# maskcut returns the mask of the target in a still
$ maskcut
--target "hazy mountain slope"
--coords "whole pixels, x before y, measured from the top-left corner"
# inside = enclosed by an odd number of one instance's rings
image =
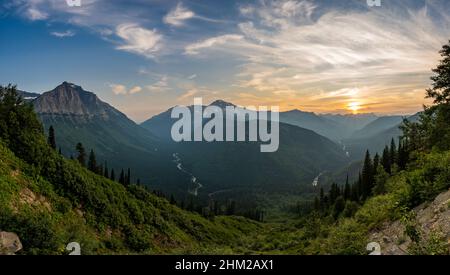
[[[352,137],[345,140],[343,142],[349,152],[352,159],[363,159],[366,150],[370,150],[374,156],[375,152],[381,153],[385,146],[390,144],[393,137],[395,141],[398,145],[398,138],[402,135],[402,131],[400,129],[401,121],[395,125],[389,128],[376,133],[369,136],[358,137],[358,136],[354,138]],[[406,118],[411,121],[417,121],[419,114],[414,115]],[[393,119],[394,121],[398,119]]]
[[[310,112],[303,112],[299,110],[291,110],[293,111],[281,112],[280,115],[280,121],[289,124],[303,128],[311,130],[321,135],[333,140],[340,140],[348,135],[349,129],[345,128],[341,124],[327,118],[319,116],[314,113]]]
[[[385,117],[380,117],[378,118],[361,129],[355,132],[351,137],[354,138],[361,138],[373,136],[375,135],[383,132],[397,126],[402,122],[404,117],[402,116],[383,116]]]
[[[331,120],[337,123],[343,127],[348,130],[349,134],[346,136],[349,136],[354,132],[361,129],[378,118],[376,115],[372,114],[348,114],[344,115],[336,114],[321,114],[320,116],[329,120]]]

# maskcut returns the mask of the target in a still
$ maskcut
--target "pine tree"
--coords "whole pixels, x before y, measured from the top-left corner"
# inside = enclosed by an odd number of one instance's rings
[[[320,211],[320,202],[318,197],[316,196],[314,200],[314,210],[316,211]]]
[[[347,173],[346,182],[344,187],[343,196],[344,196],[344,200],[349,200],[351,197],[351,188],[349,182],[349,176]]]
[[[362,197],[363,191],[363,184],[361,171],[359,174],[357,184],[356,182],[357,197],[356,201],[360,201]]]
[[[403,139],[399,139],[398,156],[397,163],[398,167],[402,170],[405,170],[408,162],[408,154],[407,142],[402,140]]]
[[[91,149],[88,162],[88,169],[93,172],[97,173],[98,171],[98,169],[95,154],[93,150]]]
[[[105,160],[104,167],[104,171],[103,175],[105,178],[109,178],[109,171],[107,166],[107,162]]]
[[[170,204],[175,205],[176,205],[176,201],[173,195],[174,194],[171,194],[170,199]]]
[[[127,173],[125,179],[125,183],[126,185],[130,185],[131,183],[131,172],[130,168],[128,168]]]
[[[115,174],[114,169],[111,169],[110,179],[113,181],[115,181]]]
[[[119,178],[119,183],[123,185],[125,185],[125,178],[124,171],[122,168]]]
[[[364,200],[368,197],[370,196],[372,188],[373,188],[374,184],[374,173],[372,159],[371,159],[369,151],[367,151],[363,167],[362,174],[362,192],[361,194]]]
[[[385,171],[390,174],[391,172],[391,161],[390,163],[391,156],[389,151],[389,147],[388,149],[387,145],[383,151],[381,162],[382,165]]]
[[[84,148],[82,144],[83,143],[78,143],[76,147],[76,149],[78,153],[77,159],[80,164],[84,167],[86,167],[86,153]]]
[[[380,166],[380,157],[378,153],[376,153],[376,154],[373,161],[373,170],[375,173],[378,169],[379,164]]]
[[[93,171],[99,175],[103,176],[104,174],[104,170],[103,165],[99,165],[99,167],[98,165],[96,171]]]
[[[226,211],[226,215],[235,215],[236,209],[236,202],[233,200],[229,201],[228,202],[228,203]]]
[[[320,211],[323,211],[325,207],[324,202],[324,191],[323,187],[320,188],[319,203],[320,207]]]
[[[341,213],[344,211],[345,207],[345,201],[343,197],[342,196],[338,196],[340,197],[336,198],[336,201],[333,208],[333,216],[336,220]]]
[[[393,137],[391,143],[389,154],[390,158],[391,169],[392,171],[392,165],[396,163],[397,159],[397,150],[395,142]]]
[[[56,149],[56,145],[55,132],[53,126],[51,126],[49,127],[48,136],[48,143],[55,151]]]

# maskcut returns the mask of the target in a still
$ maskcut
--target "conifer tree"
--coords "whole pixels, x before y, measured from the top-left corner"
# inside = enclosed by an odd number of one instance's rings
[[[51,126],[49,127],[48,136],[48,143],[55,151],[56,149],[56,145],[55,132],[53,126]]]
[[[76,145],[76,149],[78,153],[77,159],[80,164],[84,167],[86,167],[86,153],[84,148],[81,142]]]
[[[103,176],[107,178],[109,178],[109,172],[107,164],[107,163],[105,160],[104,167],[104,171]]]
[[[396,163],[397,161],[397,150],[396,145],[394,139],[395,138],[392,138],[391,143],[389,154],[390,158],[391,169],[392,169],[392,165]]]
[[[382,165],[385,171],[390,174],[391,172],[391,163],[390,161],[391,157],[390,152],[388,147],[386,146],[384,150],[383,151],[381,162]]]
[[[369,151],[367,151],[362,171],[362,192],[361,194],[364,200],[370,195],[374,184],[374,173],[372,159],[371,159]]]
[[[119,178],[119,183],[123,185],[125,185],[125,178],[124,171],[122,168]]]
[[[111,169],[110,179],[113,181],[115,181],[115,174],[114,169]]]
[[[98,169],[95,155],[94,151],[91,149],[88,162],[88,169],[93,172],[97,173]]]
[[[346,182],[344,188],[343,194],[344,200],[349,200],[351,196],[351,188],[349,182],[349,176],[347,173]]]
[[[130,185],[131,183],[131,172],[130,168],[128,168],[127,173],[125,179],[125,185]]]
[[[174,194],[171,194],[170,199],[170,204],[175,205],[176,205],[176,201],[173,195]]]
[[[378,171],[378,167],[380,164],[380,157],[378,153],[376,153],[374,158],[373,161],[373,170],[376,174],[377,169]]]

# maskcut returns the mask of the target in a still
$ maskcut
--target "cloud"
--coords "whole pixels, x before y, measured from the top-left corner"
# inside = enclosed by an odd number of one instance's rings
[[[51,35],[59,38],[72,37],[75,35],[75,32],[74,32],[70,30],[66,30],[68,31],[60,32],[52,32],[50,33]]]
[[[185,47],[185,54],[190,55],[195,55],[199,54],[200,51],[209,48],[214,48],[220,46],[225,45],[229,42],[231,42],[235,43],[243,39],[243,35],[228,34],[230,35],[225,35],[214,37],[195,43],[189,45]]]
[[[197,74],[192,74],[194,75],[189,75],[191,76],[187,77],[188,80],[192,80],[196,78],[197,78]]]
[[[185,21],[193,18],[196,16],[194,12],[182,6],[181,2],[163,18],[163,22],[170,25],[177,27],[179,27],[183,26]]]
[[[46,12],[41,11],[36,8],[32,7],[30,7],[27,11],[27,15],[28,19],[33,20],[31,21],[44,20],[48,18],[48,14],[44,13]]]
[[[155,30],[151,30],[143,28],[135,24],[126,23],[119,25],[116,29],[116,35],[123,40],[123,44],[117,47],[117,49],[145,56],[146,57],[151,58],[155,57],[155,54],[161,49],[162,45],[163,36]]]
[[[138,93],[142,91],[142,88],[139,86],[135,86],[129,90],[128,93],[130,94],[134,94]]]
[[[180,101],[191,98],[199,93],[200,92],[196,89],[193,89],[189,90],[177,98]]]
[[[126,86],[119,84],[111,84],[109,85],[112,90],[112,92],[116,95],[123,95],[127,94],[127,90]]]
[[[226,22],[225,21],[202,16],[196,14],[191,10],[190,10],[183,6],[181,2],[179,3],[178,3],[176,7],[170,11],[167,15],[163,17],[163,22],[169,25],[176,27],[180,27],[184,26],[186,21],[192,19],[196,19],[205,21],[209,22],[220,23]]]
[[[132,95],[140,92],[143,90],[142,87],[138,86],[135,86],[128,90],[126,86],[121,84],[111,84],[109,85],[115,95]]]
[[[158,81],[151,85],[146,86],[146,89],[151,92],[161,92],[166,91],[170,89],[169,84],[169,78],[166,76],[162,76]]]

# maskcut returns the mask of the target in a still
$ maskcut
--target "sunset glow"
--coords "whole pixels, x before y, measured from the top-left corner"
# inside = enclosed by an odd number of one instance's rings
[[[361,104],[358,102],[350,102],[347,106],[348,110],[352,111],[353,114],[357,114],[358,112],[361,108]]]

